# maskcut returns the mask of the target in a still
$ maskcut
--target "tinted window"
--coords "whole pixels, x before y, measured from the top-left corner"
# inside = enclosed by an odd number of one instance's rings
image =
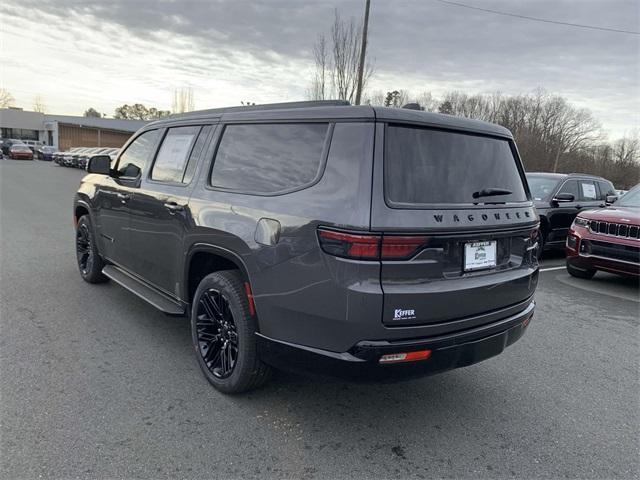
[[[580,199],[584,201],[592,201],[597,200],[598,196],[597,188],[596,187],[595,182],[591,181],[582,180],[579,181],[580,187]]]
[[[137,137],[126,149],[119,158],[117,171],[119,176],[135,178],[141,174],[146,162],[152,155],[159,134],[159,130],[151,130]]]
[[[550,200],[553,193],[558,185],[560,180],[558,178],[535,176],[528,176],[527,178],[532,197],[537,201],[541,201]]]
[[[521,176],[508,141],[489,137],[404,126],[390,125],[387,129],[385,145],[385,189],[388,201],[405,204],[467,204],[475,202],[519,202],[527,200]],[[490,188],[506,189],[513,193],[506,195],[483,197],[477,200],[473,198],[473,193]]]
[[[566,181],[559,191],[558,193],[568,193],[573,195],[574,196],[574,200],[578,200],[580,197],[580,195],[578,183],[576,180],[568,180],[570,181]]]
[[[183,178],[183,183],[188,184],[192,179],[199,159],[204,153],[204,149],[209,135],[213,128],[214,127],[210,125],[202,128],[191,152],[190,156]]]
[[[189,153],[200,128],[199,126],[188,126],[182,127],[170,128],[164,138],[157,155],[151,174],[152,180],[180,183],[183,179],[183,175]]]
[[[280,192],[304,186],[312,182],[317,176],[321,167],[322,154],[329,124],[317,124],[274,124],[230,125],[226,127],[216,155],[211,178],[211,186],[237,191],[264,194]]]
[[[610,182],[604,181],[598,181],[598,183],[600,190],[600,194],[599,199],[602,200],[606,200],[606,196],[609,195],[617,195],[617,194],[614,187]]]

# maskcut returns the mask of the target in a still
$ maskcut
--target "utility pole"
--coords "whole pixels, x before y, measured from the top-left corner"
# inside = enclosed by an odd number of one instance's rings
[[[365,0],[365,12],[363,29],[362,36],[362,42],[361,47],[357,81],[357,86],[355,102],[356,105],[360,105],[362,92],[363,81],[364,67],[366,55],[367,37],[368,29],[368,25],[370,5],[370,0]]]

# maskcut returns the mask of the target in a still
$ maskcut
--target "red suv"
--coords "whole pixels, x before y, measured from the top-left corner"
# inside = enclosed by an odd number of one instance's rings
[[[575,219],[569,231],[566,243],[567,263],[567,270],[573,276],[581,278],[592,278],[598,270],[625,275],[640,276],[640,183],[617,201],[614,205],[600,209],[581,212]]]

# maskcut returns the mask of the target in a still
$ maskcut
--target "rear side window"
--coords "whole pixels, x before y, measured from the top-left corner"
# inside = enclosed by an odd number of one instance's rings
[[[186,126],[180,127],[170,128],[164,138],[157,155],[151,174],[151,180],[167,182],[181,183],[188,157],[200,128],[199,126]]]
[[[605,181],[598,181],[598,182],[600,193],[599,199],[602,200],[606,200],[606,196],[611,195],[617,195],[615,190],[613,186],[614,185],[609,182]]]
[[[477,202],[522,202],[527,200],[522,178],[508,140],[456,132],[397,125],[388,125],[385,142],[385,194],[389,203],[408,207],[429,204],[469,204]],[[511,194],[486,196],[475,199],[472,194],[487,189],[507,189]]]
[[[209,183],[214,187],[244,193],[267,194],[276,194],[304,187],[314,182],[321,172],[324,148],[329,128],[328,123],[306,123],[302,124],[270,124],[228,125],[225,129],[217,151]]]

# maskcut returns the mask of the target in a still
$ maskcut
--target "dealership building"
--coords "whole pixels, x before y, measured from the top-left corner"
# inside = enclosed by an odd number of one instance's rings
[[[12,138],[26,140],[39,140],[60,150],[66,150],[73,147],[121,147],[133,133],[147,123],[146,121],[58,115],[51,115],[14,108],[0,109],[0,135],[1,139]]]

